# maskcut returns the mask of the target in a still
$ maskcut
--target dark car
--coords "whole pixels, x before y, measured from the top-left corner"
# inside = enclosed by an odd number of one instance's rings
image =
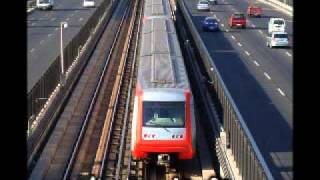
[[[217,31],[219,30],[219,26],[218,22],[215,18],[211,17],[207,17],[203,20],[202,25],[203,31]]]

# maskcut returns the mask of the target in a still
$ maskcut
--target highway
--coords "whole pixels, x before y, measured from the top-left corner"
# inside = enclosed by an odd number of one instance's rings
[[[263,8],[263,16],[260,18],[247,18],[247,29],[230,29],[228,25],[228,18],[234,12],[241,12],[246,13],[249,1],[245,0],[218,0],[218,5],[213,5],[210,12],[199,12],[196,8],[197,0],[184,0],[194,23],[213,60],[217,67],[230,93],[252,134],[275,179],[293,179],[292,158],[292,119],[293,69],[292,48],[279,48],[271,49],[266,46],[267,25],[270,17],[283,17],[286,21],[286,30],[292,43],[292,18],[281,11],[265,4],[257,2]],[[207,16],[213,16],[217,18],[220,24],[221,32],[202,32],[201,21]]]
[[[63,39],[65,47],[70,41],[79,31],[93,13],[97,7],[101,4],[102,0],[95,0],[96,6],[95,8],[82,8],[82,1],[76,0],[70,0],[66,1],[60,0],[56,0],[54,6],[53,10],[49,11],[44,11],[36,10],[30,14],[27,18],[27,87],[28,93],[35,84],[45,72],[51,64],[60,53],[60,22],[64,21],[68,23],[68,28],[64,30]]]

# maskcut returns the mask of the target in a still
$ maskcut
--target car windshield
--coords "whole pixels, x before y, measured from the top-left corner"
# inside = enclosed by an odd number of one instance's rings
[[[242,14],[234,14],[234,18],[237,19],[243,19],[244,17],[244,15]]]
[[[274,38],[288,38],[288,35],[286,34],[276,34],[275,33]]]
[[[208,4],[208,2],[206,1],[200,1],[199,4]]]
[[[39,3],[50,3],[50,0],[39,0]]]
[[[153,127],[184,127],[185,123],[184,124],[185,116],[184,110],[185,108],[185,103],[183,102],[144,102],[143,105],[143,116],[144,126]]]
[[[211,18],[208,18],[204,20],[209,23],[213,23],[217,22],[216,19]]]
[[[274,24],[280,25],[284,24],[283,20],[276,20],[275,19]]]

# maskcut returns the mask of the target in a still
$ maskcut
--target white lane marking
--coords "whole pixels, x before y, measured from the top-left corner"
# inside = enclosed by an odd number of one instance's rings
[[[227,32],[229,32],[229,30],[227,29],[224,30]]]
[[[214,14],[214,17],[217,18],[216,14]]]
[[[45,41],[43,40],[41,40],[40,43],[41,44]]]
[[[75,16],[73,15],[75,14],[71,14],[71,17]]]
[[[79,21],[82,21],[83,19],[84,18],[80,18]]]
[[[253,23],[252,26],[254,29],[256,27]]]
[[[265,71],[264,74],[270,81],[271,79],[271,78]]]
[[[44,18],[39,18],[39,20],[42,20]]]
[[[285,93],[279,88],[276,89],[280,92],[280,94],[283,96],[285,96]]]
[[[256,66],[260,66],[260,64],[256,61],[254,61],[254,62]]]
[[[31,25],[33,26],[37,23],[33,23]]]
[[[238,46],[240,46],[241,48],[242,44],[238,42]]]
[[[211,12],[209,13],[213,14],[213,12]]]
[[[244,52],[249,56],[250,56],[250,53],[247,51]]]
[[[69,21],[69,18],[67,18],[66,21]]]
[[[55,31],[59,30],[57,29],[59,28],[55,28]]]
[[[262,34],[264,33],[260,30],[258,30],[260,34]]]
[[[57,18],[52,18],[51,21],[55,21],[56,19]]]
[[[291,57],[292,55],[288,52],[286,52],[287,55]]]
[[[224,24],[221,24],[222,27],[224,27]]]
[[[48,34],[48,37],[52,36],[52,34]]]
[[[30,51],[31,54],[35,49],[33,47]]]
[[[220,22],[220,19],[217,18],[217,21]]]
[[[231,37],[231,38],[235,40],[235,38],[232,34]]]

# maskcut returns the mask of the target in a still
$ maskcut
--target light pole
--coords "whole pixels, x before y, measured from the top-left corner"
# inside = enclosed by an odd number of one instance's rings
[[[61,22],[60,25],[60,31],[61,29],[60,33],[61,31],[60,36],[60,46],[61,56],[60,60],[61,66],[61,74],[60,79],[61,85],[64,85],[65,81],[64,72],[64,63],[63,48],[63,29],[68,27],[68,26],[67,22]]]

